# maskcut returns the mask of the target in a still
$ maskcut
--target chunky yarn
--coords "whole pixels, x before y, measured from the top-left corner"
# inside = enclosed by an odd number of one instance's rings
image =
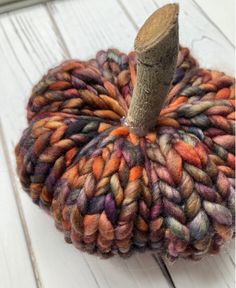
[[[168,256],[172,260],[182,257],[197,260],[209,253],[213,254],[219,251],[220,246],[233,237],[234,225],[234,215],[235,139],[234,135],[235,105],[234,79],[222,73],[199,68],[196,62],[191,56],[187,48],[180,48],[175,75],[164,106],[157,120],[156,129],[142,138],[131,132],[124,124],[136,79],[136,54],[132,51],[129,56],[114,49],[98,52],[96,58],[86,62],[75,60],[66,61],[50,71],[34,88],[27,107],[29,125],[16,148],[17,168],[22,185],[36,203],[52,214],[57,227],[64,232],[66,241],[71,242],[77,247],[91,253],[97,252],[107,257],[117,252],[121,255],[128,255],[135,250],[142,250],[148,247]]]

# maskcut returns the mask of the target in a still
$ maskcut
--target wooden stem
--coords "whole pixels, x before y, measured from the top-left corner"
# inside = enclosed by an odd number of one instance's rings
[[[126,123],[132,130],[140,135],[144,135],[156,125],[158,116],[168,92],[174,73],[176,65],[178,50],[178,16],[179,8],[177,4],[168,4],[154,12],[146,21],[139,31],[135,40],[135,50],[137,54],[137,82],[134,88],[133,94],[127,118]]]

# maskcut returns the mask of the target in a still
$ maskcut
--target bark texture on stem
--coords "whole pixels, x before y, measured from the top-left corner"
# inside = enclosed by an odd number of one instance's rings
[[[176,65],[178,50],[179,39],[178,38],[178,14],[179,8],[177,4],[168,4],[154,12],[146,21],[139,31],[135,40],[135,49],[138,58],[137,65],[137,82],[134,88],[133,94],[130,107],[128,113],[126,124],[137,133],[144,135],[156,125],[157,118],[169,89],[173,76]]]

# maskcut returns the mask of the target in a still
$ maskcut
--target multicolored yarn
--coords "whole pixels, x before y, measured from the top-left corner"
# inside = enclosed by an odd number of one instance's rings
[[[136,79],[136,56],[134,52],[127,55],[114,49],[98,52],[96,58],[86,62],[75,60],[66,61],[48,73],[34,88],[27,107],[29,125],[16,148],[17,167],[21,182],[34,201],[51,213],[58,228],[64,232],[66,241],[71,242],[77,247],[92,253],[97,252],[107,257],[113,254],[128,255],[135,250],[142,250],[148,247],[156,250],[173,260],[181,257],[197,260],[209,253],[214,255],[225,242],[233,237],[234,229],[234,217],[235,139],[234,135],[235,111],[235,92],[234,79],[222,73],[199,68],[196,62],[191,56],[187,48],[180,48],[176,72],[165,104],[159,116],[155,130],[142,137],[132,134],[122,122],[127,113]]]
[[[41,206],[46,208],[50,208],[54,192],[54,186],[63,173],[72,163],[74,157],[82,147],[90,141],[105,129],[115,124],[111,121],[105,121],[102,119],[90,116],[75,116],[59,112],[53,113],[48,112],[40,115],[31,122],[29,126],[25,131],[16,149],[18,173],[22,184],[25,190],[29,192],[32,199]]]

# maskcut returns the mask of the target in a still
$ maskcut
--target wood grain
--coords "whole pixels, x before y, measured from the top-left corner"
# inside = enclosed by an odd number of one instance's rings
[[[96,52],[101,49],[105,49],[115,47],[126,52],[130,51],[133,47],[134,38],[136,34],[136,30],[117,2],[113,0],[107,0],[99,1],[95,0],[83,1],[85,0],[79,1],[74,0],[72,1],[56,1],[48,4],[52,15],[66,43],[72,57],[82,59],[87,59],[90,57],[94,57]]]
[[[45,7],[40,5],[31,8],[1,16],[0,21],[0,60],[2,72],[4,70],[5,79],[1,78],[1,91],[0,106],[5,108],[1,110],[2,123],[7,149],[7,153],[12,170],[15,171],[14,147],[18,140],[23,128],[26,126],[25,115],[25,107],[32,84],[50,67],[61,61],[65,53],[58,38],[54,32],[54,28],[49,16]],[[24,215],[32,246],[32,250],[36,258],[35,264],[39,273],[39,282],[38,287],[63,287],[71,287],[98,287],[96,280],[87,262],[83,256],[78,257],[80,253],[70,246],[64,243],[61,233],[57,232],[50,218],[32,203],[26,194],[22,190],[14,173],[11,180],[15,185],[24,211]],[[22,274],[18,268],[16,273]],[[78,271],[83,271],[83,273],[78,273]],[[20,287],[16,285],[14,287]]]
[[[138,27],[140,27],[145,20],[154,10],[163,5],[169,3],[179,3],[180,7],[179,25],[180,29],[180,43],[185,46],[191,49],[192,54],[197,58],[201,66],[207,68],[216,69],[234,76],[234,66],[232,63],[232,59],[234,59],[234,47],[227,39],[201,12],[196,4],[191,0],[154,0],[138,1],[138,3],[133,0],[119,0],[126,9]],[[140,8],[143,3],[143,9]]]
[[[0,232],[0,287],[8,288],[17,287],[33,288],[36,287],[36,283],[31,262],[26,243],[26,241],[16,201],[14,197],[13,188],[3,147],[3,137],[0,125]]]
[[[234,266],[227,254],[223,249],[220,254],[216,256],[210,256],[203,259],[199,262],[193,262],[181,260],[173,265],[168,266],[176,287],[194,287],[192,288],[206,287],[213,288],[234,287],[234,280],[235,282],[234,271],[235,267]]]
[[[223,3],[226,5],[222,6],[222,1],[208,0],[209,1],[201,0],[193,0],[200,8],[206,17],[212,21],[216,26],[217,28],[221,30],[231,43],[235,46],[235,22],[231,20],[235,18],[235,1],[233,0],[228,0]],[[224,16],[227,15],[227,17]],[[223,7],[224,9],[221,8]]]
[[[19,9],[25,7],[31,6],[36,4],[45,2],[48,0],[0,0],[0,14],[3,13],[5,13],[14,10]]]

